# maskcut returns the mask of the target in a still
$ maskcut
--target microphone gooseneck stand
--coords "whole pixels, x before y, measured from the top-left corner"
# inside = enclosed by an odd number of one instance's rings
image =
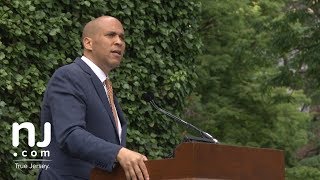
[[[219,142],[217,139],[213,138],[213,136],[206,132],[187,122],[176,116],[161,108],[154,102],[154,98],[153,94],[149,93],[145,93],[144,95],[143,93],[143,99],[147,102],[148,102],[156,109],[167,116],[171,118],[177,122],[182,124],[197,131],[203,137],[196,137],[188,135],[185,136],[185,141],[198,142],[205,142],[210,143],[219,144]]]

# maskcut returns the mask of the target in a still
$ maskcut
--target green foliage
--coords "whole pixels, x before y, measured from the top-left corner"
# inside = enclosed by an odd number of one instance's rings
[[[286,179],[289,180],[300,180],[304,179],[309,180],[318,180],[320,176],[320,172],[319,169],[315,168],[311,168],[306,166],[297,166],[295,167],[286,169]]]
[[[319,172],[320,170],[320,155],[315,155],[317,156],[313,156],[309,158],[306,158],[300,161],[299,164],[306,166],[317,168],[318,168]]]
[[[0,78],[0,117],[1,121],[0,128],[1,157],[0,155],[1,169],[0,179],[26,179],[22,173],[30,172],[22,172],[15,168],[12,153],[28,149],[26,143],[26,136],[22,136],[22,143],[14,150],[11,144],[11,126],[13,122],[31,122],[39,126],[39,114],[41,101],[47,81],[56,68],[68,63],[81,54],[80,36],[83,24],[94,18],[105,14],[117,17],[122,21],[126,32],[127,51],[122,66],[112,74],[115,90],[125,113],[129,119],[128,140],[128,147],[145,154],[151,158],[157,158],[167,156],[178,141],[177,128],[172,122],[152,110],[150,106],[140,99],[143,92],[148,91],[154,91],[160,105],[165,105],[175,113],[179,113],[184,105],[184,99],[195,86],[195,57],[199,52],[201,45],[200,39],[197,32],[199,19],[199,5],[191,1],[165,1],[155,0],[148,2],[142,2],[138,0],[114,1],[96,0],[64,1],[40,0],[26,1],[20,0],[0,1],[0,15],[2,19],[0,23]]]
[[[273,148],[285,150],[287,179],[319,179],[319,125],[319,76],[319,38],[319,10],[320,4],[318,0],[254,1],[228,1],[229,3],[221,2],[217,0],[201,0],[203,7],[201,30],[204,44],[203,55],[199,57],[201,64],[197,71],[199,75],[196,93],[189,97],[189,103],[184,115],[192,121],[212,133],[224,143]],[[297,149],[302,153],[301,160],[297,158]],[[304,148],[308,138],[312,139]],[[313,112],[307,113],[308,108]],[[313,116],[314,121],[310,122]]]
[[[308,141],[308,127],[311,117],[307,112],[303,112],[303,107],[311,102],[301,89],[294,89],[289,86],[274,84],[273,80],[280,74],[278,52],[273,49],[273,39],[275,35],[272,24],[285,15],[285,2],[277,1],[231,1],[227,3],[217,0],[207,1],[203,0],[203,9],[201,29],[204,45],[203,55],[199,57],[201,64],[197,69],[199,77],[197,84],[196,93],[190,96],[189,105],[184,116],[211,133],[223,143],[250,146],[281,149],[285,151],[286,165],[292,167],[297,161],[295,154],[296,150]]]
[[[303,89],[306,95],[312,100],[308,105],[314,120],[310,124],[309,140],[308,144],[300,148],[301,152],[306,151],[300,158],[302,160],[298,163],[298,167],[294,167],[288,172],[290,179],[319,179],[320,175],[320,169],[319,152],[320,146],[319,142],[320,138],[319,131],[319,113],[320,93],[319,89],[320,81],[319,67],[320,67],[319,59],[320,55],[320,31],[319,27],[320,23],[319,12],[320,4],[318,0],[299,0],[295,1],[288,1],[285,15],[275,19],[271,25],[272,29],[275,33],[272,39],[272,45],[273,51],[277,53],[277,57],[281,60],[280,72],[275,76],[272,82],[276,85],[283,85],[288,86],[292,89]]]
[[[282,59],[283,63],[282,70],[274,80],[275,83],[289,86],[295,89],[304,89],[307,95],[312,98],[313,104],[319,104],[320,100],[320,91],[319,93],[320,78],[319,70],[320,64],[319,60],[320,54],[320,23],[319,12],[320,4],[317,0],[313,1],[309,0],[300,0],[294,1],[288,3],[287,13],[275,20],[272,24],[272,28],[275,32],[275,35],[273,39],[273,44],[274,50],[278,52],[278,56]]]

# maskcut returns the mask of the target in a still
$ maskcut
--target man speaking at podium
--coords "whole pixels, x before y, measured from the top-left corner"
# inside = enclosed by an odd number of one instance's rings
[[[108,16],[102,16],[87,23],[84,28],[82,33],[83,55],[81,58],[76,58],[74,62],[60,68],[54,73],[49,82],[44,96],[41,113],[41,120],[42,128],[45,122],[50,122],[52,126],[52,139],[50,145],[44,149],[50,151],[50,162],[42,162],[49,165],[49,169],[40,171],[39,176],[39,180],[78,180],[89,179],[90,173],[93,167],[98,167],[107,171],[111,172],[117,161],[124,169],[127,179],[150,179],[144,162],[148,159],[143,155],[125,148],[127,124],[123,113],[113,92],[111,80],[108,75],[111,70],[119,66],[125,50],[124,30],[120,21],[114,17]]]

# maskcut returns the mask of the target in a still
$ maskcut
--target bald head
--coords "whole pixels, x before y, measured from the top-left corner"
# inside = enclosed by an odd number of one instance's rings
[[[94,63],[107,74],[113,69],[119,66],[125,50],[124,31],[123,26],[119,20],[113,17],[109,16],[102,16],[87,23],[84,27],[82,37],[83,51],[83,55],[89,59]]]
[[[121,23],[119,20],[114,17],[110,16],[102,16],[92,20],[85,25],[83,29],[82,36],[82,41],[85,37],[89,37],[90,38],[99,32],[102,26],[106,26],[106,22],[109,20],[115,20]]]

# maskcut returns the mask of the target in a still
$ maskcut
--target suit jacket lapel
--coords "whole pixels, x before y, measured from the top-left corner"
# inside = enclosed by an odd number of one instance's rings
[[[116,96],[114,96],[115,105],[119,118],[120,122],[122,126],[126,125],[126,121],[122,110],[118,102],[118,98],[117,100]]]
[[[103,104],[106,109],[111,120],[116,133],[118,138],[116,139],[119,139],[119,135],[116,126],[112,111],[107,97],[106,92],[102,83],[100,80],[87,64],[82,60],[78,57],[75,61],[75,63],[79,65],[84,71],[91,75],[90,77],[93,84]]]
[[[127,124],[126,120],[124,116],[124,114],[120,106],[116,97],[115,95],[114,98],[116,108],[120,122],[122,127],[121,139],[121,143],[124,147],[126,144],[126,134]]]

